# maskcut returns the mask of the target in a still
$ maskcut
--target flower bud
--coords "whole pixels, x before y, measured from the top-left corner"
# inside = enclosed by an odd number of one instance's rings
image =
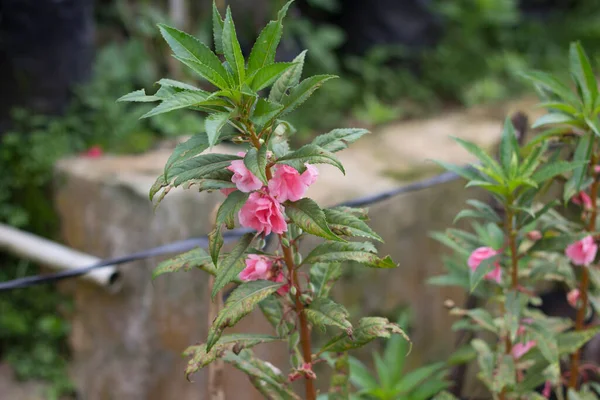
[[[281,240],[282,245],[286,247],[290,247],[290,243],[288,239],[286,237],[282,237]]]
[[[297,290],[295,286],[291,286],[290,289],[290,293],[294,296],[296,296],[297,292]]]
[[[297,251],[294,255],[294,262],[296,265],[300,265],[302,262],[302,257],[300,253],[298,252]]]
[[[527,233],[527,237],[529,240],[536,241],[540,240],[542,237],[542,235],[540,231],[536,230],[532,231]]]

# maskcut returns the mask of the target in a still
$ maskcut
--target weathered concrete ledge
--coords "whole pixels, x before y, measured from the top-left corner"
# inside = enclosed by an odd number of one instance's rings
[[[86,400],[172,399],[185,400],[206,399],[206,373],[196,374],[194,384],[188,384],[182,376],[186,361],[179,355],[188,345],[205,340],[207,331],[207,277],[199,271],[169,275],[151,282],[151,271],[160,260],[152,259],[122,267],[124,290],[114,296],[82,281],[72,281],[65,284],[75,295],[75,311],[72,317],[73,378]],[[177,240],[205,234],[210,231],[209,216],[222,197],[219,193],[199,194],[192,190],[175,190],[169,194],[155,214],[148,199],[148,190],[170,154],[170,150],[160,150],[137,156],[105,157],[98,159],[66,159],[57,164],[56,205],[61,217],[63,238],[70,246],[103,257],[118,256]],[[398,269],[383,271],[351,268],[335,291],[335,297],[352,311],[361,314],[375,313],[395,318],[398,308],[410,306],[414,314],[412,335],[414,346],[410,361],[415,364],[444,357],[453,347],[449,328],[451,321],[441,303],[449,297],[460,303],[463,291],[428,287],[426,279],[442,271],[440,256],[444,250],[428,236],[429,231],[447,228],[466,199],[474,194],[464,190],[464,182],[457,181],[397,197],[371,207],[371,225],[386,241],[380,248],[381,254],[389,254],[401,264]],[[331,166],[320,166],[321,175],[308,194],[323,206],[388,189],[438,171],[429,159],[438,159],[463,165],[473,159],[449,137],[463,137],[489,148],[498,141],[504,117],[511,111],[531,109],[529,102],[451,113],[424,121],[414,121],[389,125],[338,154],[347,169],[346,178]],[[228,399],[260,399],[249,394],[254,390],[238,372],[227,369],[225,385]],[[279,366],[288,362],[284,347],[257,347],[257,353]],[[242,321],[236,330],[269,331],[260,314],[253,314]]]

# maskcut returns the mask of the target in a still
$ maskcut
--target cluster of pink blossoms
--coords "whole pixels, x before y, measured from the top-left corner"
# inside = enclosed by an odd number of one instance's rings
[[[232,181],[237,188],[225,189],[221,191],[227,195],[236,190],[250,194],[247,200],[238,213],[239,222],[244,227],[250,228],[266,235],[273,233],[281,234],[287,231],[287,223],[283,214],[284,209],[282,203],[289,201],[295,202],[303,198],[309,186],[315,182],[318,176],[317,168],[307,163],[305,164],[306,170],[301,174],[294,168],[287,165],[278,165],[273,168],[273,175],[266,185],[246,167],[243,160],[234,160],[227,169],[233,172]],[[277,282],[284,282],[284,276],[271,259],[265,256],[249,255],[246,261],[246,268],[238,275],[242,281],[262,280],[271,280]],[[285,294],[289,289],[289,283],[278,290],[279,294]],[[246,153],[238,153],[239,156],[244,157]]]

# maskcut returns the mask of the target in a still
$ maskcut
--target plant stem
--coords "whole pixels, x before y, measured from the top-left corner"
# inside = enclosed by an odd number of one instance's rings
[[[305,363],[311,363],[312,359],[312,355],[310,339],[310,332],[301,298],[302,293],[293,259],[292,248],[282,245],[284,255],[284,259],[287,266],[291,281],[290,284],[296,289],[295,302],[295,308],[299,319],[300,331],[300,341],[303,357]],[[306,400],[316,400],[316,393],[313,381],[314,380],[305,378]],[[283,238],[284,234],[279,237]]]
[[[591,207],[590,218],[588,222],[587,231],[593,233],[596,229],[596,222],[598,210],[597,203],[598,192],[600,184],[598,174],[595,173],[594,168],[598,161],[596,154],[592,154],[590,162],[590,167],[591,173],[594,178],[590,189]],[[589,267],[582,266],[582,275],[579,288],[581,299],[580,307],[577,309],[575,330],[580,331],[584,329],[585,315],[588,307]],[[579,385],[578,374],[581,352],[578,348],[571,356],[571,364],[569,382],[569,387],[577,390]]]

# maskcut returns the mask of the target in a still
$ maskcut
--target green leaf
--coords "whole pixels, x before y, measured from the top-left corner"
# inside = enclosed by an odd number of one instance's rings
[[[248,79],[251,90],[257,91],[261,90],[267,87],[277,80],[283,73],[291,68],[295,64],[287,62],[280,62],[267,65],[259,69]]]
[[[157,106],[142,116],[141,119],[165,113],[179,109],[185,108],[199,104],[205,101],[207,97],[205,93],[196,91],[180,91],[165,99]]]
[[[220,132],[230,118],[230,113],[213,113],[208,116],[205,121],[205,128],[208,138],[210,147],[214,146],[218,141]]]
[[[223,48],[222,35],[224,23],[216,4],[213,0],[212,19],[213,29],[213,33],[215,52],[218,54],[223,54]]]
[[[210,351],[218,341],[224,329],[228,327],[233,327],[239,320],[252,311],[255,306],[261,301],[273,293],[282,286],[282,284],[270,281],[259,280],[244,283],[237,287],[231,294],[225,303],[223,308],[218,314],[209,331],[207,343],[207,351]]]
[[[251,73],[273,63],[275,58],[277,48],[279,44],[282,35],[283,27],[282,21],[285,16],[292,1],[290,1],[285,5],[283,6],[278,15],[278,20],[269,22],[261,32],[258,37],[251,51],[248,61],[248,71]]]
[[[323,238],[331,240],[344,241],[332,232],[328,226],[325,214],[321,208],[312,200],[307,197],[295,202],[287,202],[285,208],[287,216],[299,227],[304,231]]]
[[[586,176],[587,166],[583,164],[588,163],[590,159],[592,151],[594,139],[594,135],[590,134],[585,134],[579,139],[573,158],[573,162],[577,162],[582,163],[576,167],[569,181],[565,184],[564,193],[564,202],[568,201],[571,197],[580,191]]]
[[[194,37],[186,33],[163,24],[158,24],[162,35],[173,51],[176,58],[183,62],[214,85],[224,90],[229,87],[227,80],[227,72],[219,59],[209,48]]]
[[[594,109],[598,94],[597,82],[593,72],[588,58],[580,43],[576,42],[571,44],[569,57],[570,61],[570,71],[582,93],[584,106],[589,113]]]
[[[310,282],[314,289],[314,294],[315,298],[322,297],[327,297],[334,283],[340,278],[342,273],[341,264],[337,263],[318,263],[311,266],[310,271]]]
[[[507,117],[504,124],[500,146],[500,160],[505,174],[512,177],[516,175],[516,167],[518,163],[519,145],[517,139],[516,132],[509,116]],[[517,162],[514,162],[515,158]]]
[[[284,311],[281,303],[276,297],[272,296],[268,297],[259,303],[260,308],[268,322],[276,329],[278,335],[282,337],[289,332],[280,333],[279,327],[285,326]]]
[[[532,175],[531,179],[537,183],[540,184],[557,176],[570,171],[587,164],[587,162],[576,162],[556,161],[549,164],[545,164]]]
[[[219,208],[217,214],[216,219],[217,225],[225,224],[228,229],[234,229],[234,221],[235,217],[248,198],[249,194],[236,190],[228,195]]]
[[[216,269],[210,257],[206,252],[206,251],[200,248],[197,248],[179,255],[172,259],[161,262],[154,270],[152,274],[152,280],[163,274],[175,272],[182,270],[186,272],[194,268],[198,268],[212,275],[216,275]]]
[[[366,390],[379,387],[379,384],[375,378],[371,374],[368,368],[357,359],[353,357],[349,357],[350,369],[350,380],[355,387],[360,390]]]
[[[172,167],[170,173],[175,176],[177,176],[174,182],[175,187],[190,180],[205,178],[209,178],[210,174],[218,172],[228,167],[232,161],[241,159],[241,157],[235,155],[210,153],[191,158],[187,160],[179,162]]]
[[[536,85],[548,90],[557,95],[563,100],[567,102],[572,105],[576,105],[578,102],[573,92],[568,87],[551,75],[547,73],[539,71],[531,71],[526,73],[522,74],[525,78],[531,81]]]
[[[499,261],[500,258],[498,254],[497,256],[491,257],[482,261],[476,270],[470,272],[470,282],[471,292],[475,289],[487,273],[491,272],[494,268],[494,264]]]
[[[227,352],[239,353],[241,350],[253,347],[259,344],[272,342],[282,339],[274,336],[259,334],[248,334],[241,333],[228,335],[221,337],[212,349],[208,352],[206,344],[196,345],[188,347],[184,352],[184,356],[191,357],[185,371],[186,377],[189,381],[189,376],[195,373],[200,369],[203,368],[222,356]]]
[[[350,372],[349,357],[347,351],[336,356],[333,368],[334,370],[331,380],[328,400],[349,400],[349,380]]]
[[[558,347],[560,355],[569,354],[573,353],[580,348],[594,337],[600,332],[600,327],[595,327],[585,330],[568,332],[559,334],[557,338]]]
[[[349,144],[353,143],[361,137],[369,132],[369,130],[357,128],[346,128],[342,129],[335,129],[327,133],[317,136],[311,143],[331,152],[336,152],[347,148]]]
[[[159,97],[146,95],[145,91],[144,89],[140,89],[127,94],[117,99],[117,102],[153,102],[161,100]]]
[[[252,354],[250,350],[244,350],[238,355],[228,351],[223,358],[225,361],[241,371],[247,376],[252,384],[266,399],[277,400],[300,400],[300,397],[296,395],[290,387],[285,377],[274,367],[266,362],[256,358]]]
[[[482,340],[477,338],[472,340],[471,343],[472,347],[476,350],[477,354],[478,362],[480,368],[480,372],[478,375],[488,386],[492,385],[494,374],[494,362],[495,364],[494,356],[487,344]]]
[[[290,90],[289,94],[283,98],[281,102],[284,107],[281,116],[289,113],[306,101],[311,95],[327,81],[338,77],[331,75],[315,75],[304,80]]]
[[[494,376],[493,384],[492,389],[495,393],[499,393],[503,388],[508,387],[513,387],[516,382],[516,369],[513,357],[505,354],[501,356],[501,360],[499,361],[499,365]]]
[[[555,112],[555,113],[546,114],[536,120],[532,126],[532,129],[538,128],[546,125],[555,124],[571,124],[569,125],[577,124],[577,120],[573,116]]]
[[[237,36],[230,9],[228,6],[226,13],[222,34],[223,50],[225,58],[233,70],[235,82],[240,86],[245,81],[245,62]]]
[[[288,90],[295,86],[299,83],[303,68],[306,54],[306,50],[298,55],[292,62],[294,64],[291,68],[284,72],[280,78],[274,83],[269,95],[269,101],[276,103],[282,103],[283,100]]]
[[[304,167],[304,163],[319,164],[329,164],[338,168],[341,172],[345,174],[345,171],[341,163],[334,154],[313,144],[308,144],[295,151],[291,152],[277,160],[278,163],[286,164],[291,166],[300,171]]]
[[[218,267],[216,277],[212,291],[211,296],[214,299],[218,292],[222,289],[229,283],[233,281],[245,267],[244,261],[245,261],[246,252],[250,246],[254,238],[254,233],[246,233],[239,241],[229,254],[227,254]]]
[[[350,261],[354,261],[374,268],[395,268],[396,265],[389,256],[383,259],[378,258],[375,254],[376,250],[374,246],[368,242],[350,242],[346,243],[334,242],[326,242],[319,245],[312,250],[304,261],[307,264],[326,263]]]
[[[219,225],[214,228],[214,230],[210,232],[208,236],[209,244],[209,252],[214,265],[217,268],[220,251],[224,243],[221,231],[221,225]]]
[[[165,165],[165,169],[164,176],[167,181],[170,181],[173,177],[173,175],[169,173],[170,168],[176,163],[187,160],[200,154],[209,147],[208,140],[206,133],[201,133],[193,136],[186,141],[178,144]]]
[[[173,88],[179,91],[181,90],[192,91],[203,92],[209,97],[210,93],[203,90],[192,85],[182,82],[165,78],[161,78],[157,83],[162,87],[166,87]]]
[[[462,177],[467,180],[480,180],[482,177],[473,167],[469,166],[461,166],[455,165],[438,160],[432,160],[436,163],[445,169],[458,175]]]
[[[498,164],[493,158],[477,145],[471,142],[464,140],[460,138],[452,138],[470,153],[476,157],[488,168],[495,174],[503,178],[507,178]]]
[[[598,137],[600,137],[600,125],[597,117],[592,119],[587,118],[585,119],[587,127],[592,130],[594,134]]]
[[[149,199],[152,203],[155,195],[162,189],[168,186],[168,183],[163,175],[159,175],[153,185],[151,187],[149,191]]]
[[[405,375],[395,388],[398,394],[407,394],[418,388],[421,385],[426,385],[430,383],[426,382],[446,367],[445,363],[439,362],[422,367],[410,372]]]
[[[260,97],[257,101],[251,117],[251,121],[257,126],[261,127],[274,119],[279,113],[284,106],[274,103],[270,102]]]
[[[358,326],[353,331],[352,336],[349,336],[348,333],[343,333],[333,338],[322,347],[319,353],[328,352],[343,352],[361,347],[373,340],[377,338],[390,338],[392,334],[401,334],[409,343],[410,340],[404,331],[396,324],[390,323],[388,319],[379,317],[365,317],[360,320]]]
[[[244,158],[244,164],[249,171],[257,177],[265,184],[267,184],[266,170],[267,162],[267,146],[262,146],[258,151],[256,148],[251,148],[246,154]]]
[[[348,320],[349,314],[345,307],[325,297],[318,297],[304,310],[308,319],[315,327],[319,327],[323,331],[325,331],[327,325],[331,326],[335,326],[346,331],[351,335],[352,333],[352,325]]]
[[[356,237],[363,237],[383,242],[383,239],[368,226],[364,221],[349,213],[340,211],[333,209],[325,209],[324,212],[329,227],[335,234]]]

